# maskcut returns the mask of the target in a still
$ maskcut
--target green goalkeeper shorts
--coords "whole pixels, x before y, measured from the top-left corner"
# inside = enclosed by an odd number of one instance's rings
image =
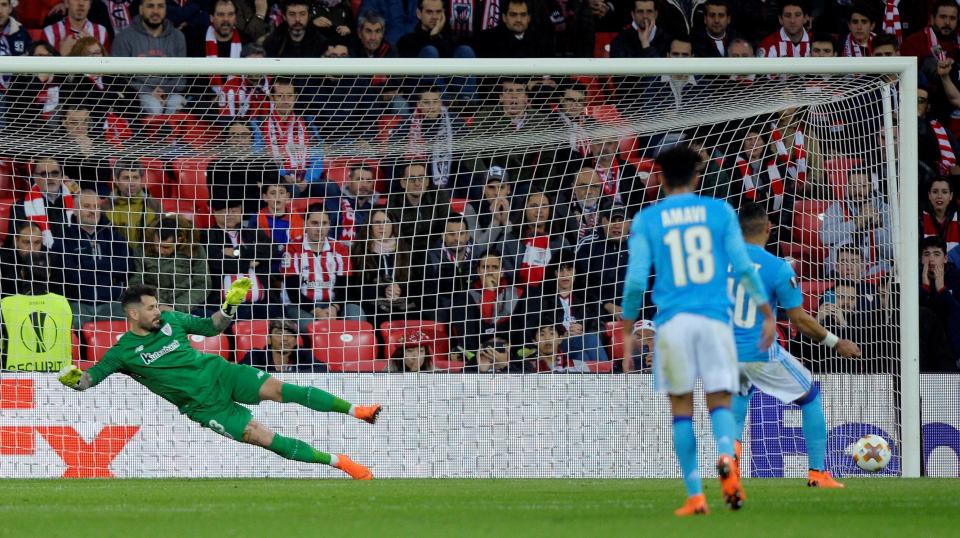
[[[239,441],[243,441],[243,433],[252,418],[252,413],[248,408],[240,404],[255,404],[260,402],[259,390],[270,376],[264,371],[245,365],[230,363],[223,368],[218,378],[216,390],[219,394],[214,403],[202,406],[187,413],[188,417],[202,425],[226,437]]]

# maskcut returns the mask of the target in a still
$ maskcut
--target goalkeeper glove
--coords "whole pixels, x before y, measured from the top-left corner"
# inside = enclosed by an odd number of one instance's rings
[[[226,317],[231,318],[235,316],[238,306],[243,303],[251,287],[252,283],[250,279],[245,277],[234,281],[226,295],[225,302],[221,307],[221,311]]]
[[[59,381],[66,386],[75,390],[79,390],[78,384],[83,374],[83,372],[73,364],[69,364],[60,370],[58,376]]]

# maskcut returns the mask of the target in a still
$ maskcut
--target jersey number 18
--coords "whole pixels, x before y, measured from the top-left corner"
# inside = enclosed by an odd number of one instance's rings
[[[712,236],[709,229],[705,226],[693,226],[684,230],[674,229],[665,235],[663,241],[669,247],[675,287],[683,287],[691,282],[695,284],[704,284],[712,280],[715,274],[715,267],[712,249]]]

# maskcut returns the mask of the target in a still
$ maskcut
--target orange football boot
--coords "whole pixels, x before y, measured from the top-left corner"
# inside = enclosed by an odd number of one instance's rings
[[[337,454],[338,461],[336,467],[348,474],[355,480],[372,480],[373,476],[371,471],[366,467],[351,460],[348,456],[341,454]]]
[[[845,488],[845,485],[835,480],[829,470],[819,471],[810,469],[808,473],[808,480],[807,485],[810,487],[814,487],[830,489],[840,489]]]
[[[723,455],[718,459],[717,466],[717,470],[721,485],[721,491],[725,502],[729,505],[732,510],[737,510],[741,508],[746,498],[745,493],[742,487],[737,463],[735,459],[727,455]]]
[[[377,420],[378,416],[382,409],[381,404],[374,404],[370,405],[359,405],[355,406],[354,410],[356,418],[363,420],[371,424],[375,424]]]
[[[709,508],[704,494],[701,493],[687,498],[683,506],[675,510],[674,513],[676,516],[709,515]]]

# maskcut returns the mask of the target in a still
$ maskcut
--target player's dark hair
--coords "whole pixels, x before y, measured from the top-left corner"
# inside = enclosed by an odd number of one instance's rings
[[[700,160],[699,153],[684,145],[678,145],[666,151],[662,152],[657,156],[656,161],[662,172],[662,183],[672,189],[692,186]]]
[[[923,251],[929,248],[939,248],[945,255],[947,251],[947,246],[945,240],[937,235],[921,238],[919,245],[919,251],[922,255]]]
[[[769,219],[766,209],[763,205],[755,202],[747,202],[741,205],[738,216],[741,229],[744,236],[753,236],[766,232]]]
[[[140,304],[143,296],[157,298],[157,291],[155,287],[147,285],[141,284],[130,286],[124,290],[120,298],[120,304],[125,311],[130,305]]]

